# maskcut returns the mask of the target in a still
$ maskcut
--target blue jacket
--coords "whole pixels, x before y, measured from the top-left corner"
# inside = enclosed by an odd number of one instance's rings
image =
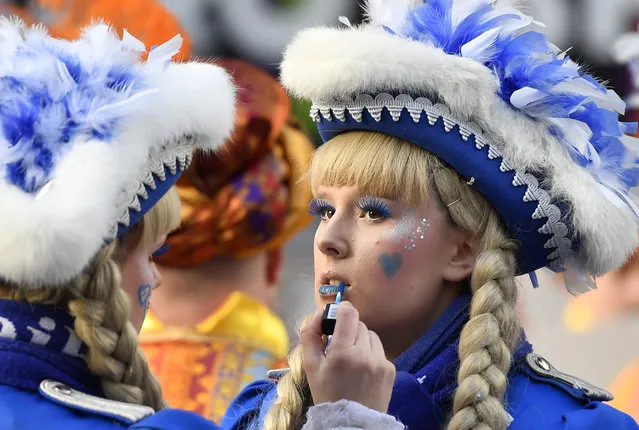
[[[513,419],[510,429],[515,430],[631,430],[638,430],[638,426],[631,417],[601,402],[612,398],[608,393],[574,377],[562,373],[553,368],[546,360],[532,352],[532,347],[524,339],[514,354],[514,362],[509,375],[509,387],[506,398],[507,409]],[[426,334],[395,360],[397,374],[388,413],[396,417],[411,430],[424,429],[441,429],[450,417],[452,409],[452,396],[457,386],[456,381],[458,366],[457,345],[461,329],[468,318],[470,296],[464,295],[456,300]],[[230,406],[221,424],[224,429],[261,429],[266,412],[276,397],[276,381],[258,381],[245,388]]]
[[[0,430],[84,429],[99,430],[119,429],[154,430],[175,430],[179,429],[214,430],[220,428],[211,422],[193,413],[171,409],[154,413],[151,408],[106,400],[100,397],[99,381],[91,376],[82,357],[86,349],[71,328],[73,326],[71,317],[48,306],[23,304],[7,300],[0,300]]]

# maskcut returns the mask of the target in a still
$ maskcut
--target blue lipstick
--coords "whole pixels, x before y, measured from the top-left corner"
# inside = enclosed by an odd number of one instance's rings
[[[342,281],[338,286],[332,285],[321,285],[318,291],[320,295],[339,294],[339,290],[341,286],[342,289],[342,294],[348,286],[346,286]]]

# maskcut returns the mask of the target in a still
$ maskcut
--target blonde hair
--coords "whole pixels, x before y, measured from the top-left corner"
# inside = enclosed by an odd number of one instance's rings
[[[166,407],[158,381],[150,370],[144,354],[138,346],[136,329],[129,321],[130,305],[128,295],[121,287],[121,276],[118,264],[119,256],[136,247],[149,247],[178,226],[180,217],[180,201],[176,190],[172,188],[143,218],[132,230],[100,251],[81,275],[66,284],[54,288],[33,286],[0,284],[0,298],[55,305],[65,309],[74,317],[74,330],[88,347],[86,360],[90,371],[101,378],[101,388],[106,398],[125,402],[150,406],[156,410]]]
[[[458,388],[454,397],[452,417],[447,428],[457,430],[477,428],[499,430],[506,429],[510,419],[503,405],[513,351],[522,334],[515,311],[516,295],[515,277],[517,245],[507,232],[497,213],[481,195],[451,168],[443,164],[437,157],[418,146],[395,137],[379,133],[358,131],[338,135],[317,150],[311,163],[309,175],[313,192],[321,185],[356,186],[361,192],[399,200],[404,204],[416,205],[430,198],[436,198],[448,212],[453,223],[459,230],[471,233],[479,245],[476,263],[470,279],[470,285],[473,295],[470,307],[470,318],[462,330],[459,342],[459,359]],[[291,371],[277,385],[277,396],[265,419],[265,429],[300,429],[305,420],[305,414],[312,403],[302,366],[300,345],[292,351],[289,360]]]

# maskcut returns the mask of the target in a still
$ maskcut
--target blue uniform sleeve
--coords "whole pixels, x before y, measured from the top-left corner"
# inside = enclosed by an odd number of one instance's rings
[[[546,366],[547,374],[535,370],[533,365],[521,365],[515,369],[515,375],[508,380],[510,385],[507,396],[507,407],[514,420],[508,430],[639,430],[639,425],[628,415],[602,402],[602,396],[596,393],[600,390],[584,381],[557,371],[543,358],[541,362]],[[591,387],[586,391],[585,386]],[[570,384],[571,379],[576,382]]]
[[[565,430],[575,430],[580,429],[589,430],[600,429],[623,430],[639,430],[639,425],[630,416],[604,403],[593,401],[580,410],[568,412],[563,418],[566,424]]]
[[[194,413],[176,409],[165,409],[139,421],[128,427],[129,429],[142,430],[180,430],[184,429],[195,430],[217,430],[221,428],[213,422],[206,419]]]
[[[220,424],[223,429],[228,430],[235,430],[258,429],[262,428],[263,421],[270,405],[275,398],[277,392],[275,383],[267,380],[261,380],[250,384],[244,388],[231,404],[227,410]]]
[[[564,411],[554,408],[544,408],[539,404],[531,404],[528,408],[517,415],[508,430],[604,430],[639,430],[639,425],[628,415],[601,402],[593,401],[588,403],[581,408]]]

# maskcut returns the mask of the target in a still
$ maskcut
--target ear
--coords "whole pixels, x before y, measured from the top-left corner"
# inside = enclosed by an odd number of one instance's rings
[[[278,248],[267,252],[267,264],[266,271],[267,281],[270,287],[279,287],[281,280],[282,267],[283,259],[283,252],[282,248]]]
[[[454,243],[450,257],[443,272],[443,277],[446,281],[455,283],[460,282],[469,277],[473,272],[476,262],[476,242],[469,234],[458,231],[452,232]]]

